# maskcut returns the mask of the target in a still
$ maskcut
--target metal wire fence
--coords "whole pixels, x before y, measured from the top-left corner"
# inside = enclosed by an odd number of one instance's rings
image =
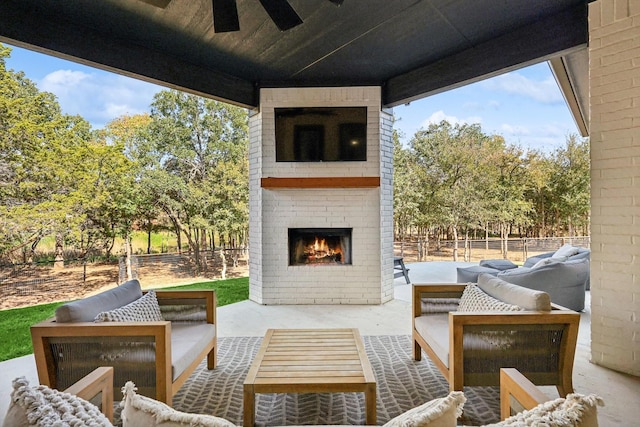
[[[578,237],[536,238],[511,238],[507,240],[507,259],[517,263],[522,262],[531,256],[541,253],[554,251],[566,243],[579,247],[590,248],[590,236],[580,236]],[[456,243],[452,240],[439,240],[431,239],[428,243],[428,251],[424,240],[408,239],[395,243],[395,256],[403,256],[405,262],[412,262],[442,260],[453,261],[453,250]],[[485,259],[502,259],[504,241],[496,238],[478,239],[465,241],[461,239],[458,242],[458,261],[464,261],[465,249],[466,245],[467,261],[473,262]]]

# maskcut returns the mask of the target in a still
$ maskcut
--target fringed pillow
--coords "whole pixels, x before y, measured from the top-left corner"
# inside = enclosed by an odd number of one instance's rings
[[[151,290],[138,299],[122,307],[112,310],[99,313],[95,318],[95,322],[132,322],[155,321],[160,321],[164,320],[162,316],[155,291]]]
[[[550,401],[542,403],[530,410],[526,410],[508,418],[499,423],[494,424],[485,427],[531,427],[535,426],[542,427],[598,427],[597,414],[597,406],[604,406],[603,400],[600,397],[593,394],[587,396],[579,394],[568,394],[566,398],[560,398]]]
[[[124,397],[120,405],[123,408],[121,413],[122,427],[137,427],[141,426],[150,427],[190,427],[194,426],[203,427],[235,427],[235,425],[225,419],[209,415],[191,414],[177,411],[163,403],[136,393],[137,388],[133,382],[128,381],[122,389]]]
[[[489,295],[482,290],[475,284],[469,282],[465,288],[459,302],[457,311],[464,312],[498,311],[524,311],[519,305],[514,305],[503,302]]]
[[[13,379],[13,389],[11,393],[11,403],[5,418],[3,426],[24,426],[31,425],[41,427],[59,427],[72,426],[95,427],[113,427],[109,420],[100,411],[95,405],[74,395],[56,390],[43,385],[30,386],[25,377]]]
[[[384,427],[455,427],[457,424],[457,419],[462,413],[462,409],[466,399],[462,392],[454,391],[444,398],[434,399],[408,411],[394,418],[385,424]]]

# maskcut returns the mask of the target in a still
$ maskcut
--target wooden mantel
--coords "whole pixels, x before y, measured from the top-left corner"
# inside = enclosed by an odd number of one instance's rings
[[[308,177],[286,178],[275,178],[269,177],[267,178],[261,178],[261,187],[270,189],[277,188],[372,188],[380,186],[380,177]]]

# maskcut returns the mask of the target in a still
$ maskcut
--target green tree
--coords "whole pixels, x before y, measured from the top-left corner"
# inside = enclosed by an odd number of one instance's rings
[[[86,178],[83,174],[83,148],[90,139],[90,125],[79,116],[63,115],[55,98],[51,93],[42,92],[22,73],[6,69],[5,58],[10,56],[10,49],[0,45],[0,172],[0,215],[3,219],[0,225],[0,252],[9,257],[30,245],[33,252],[41,237],[50,234],[57,235],[58,249],[61,254],[62,240],[84,220],[77,207],[83,203],[77,189]]]
[[[130,201],[136,209],[133,218],[147,234],[147,253],[151,253],[151,235],[156,228],[155,223],[161,213],[154,195],[146,189],[144,168],[154,163],[152,146],[149,142],[149,127],[151,123],[151,118],[149,114],[139,114],[131,116],[121,116],[108,123],[103,133],[103,137],[113,145],[120,147],[129,161],[127,173],[132,181],[135,190],[128,195]],[[130,220],[124,223],[128,225],[120,229],[120,235],[129,243],[131,228]],[[130,248],[125,248],[126,254],[130,254]],[[129,266],[129,261],[127,256],[127,266]]]
[[[508,258],[508,239],[512,225],[524,225],[528,223],[531,210],[531,202],[526,198],[529,182],[528,161],[521,148],[514,146],[507,146],[502,143],[503,149],[494,151],[494,155],[487,160],[493,166],[486,171],[492,171],[493,175],[490,179],[491,186],[487,195],[490,206],[491,218],[498,223],[502,242],[501,246],[504,259]]]
[[[416,165],[422,169],[420,184],[423,190],[422,205],[423,212],[429,212],[429,219],[437,224],[450,228],[454,238],[453,259],[458,261],[458,249],[459,233],[461,229],[467,230],[471,225],[477,225],[483,213],[482,183],[484,179],[482,164],[483,160],[482,154],[489,139],[482,133],[479,125],[452,125],[444,121],[438,124],[431,124],[428,129],[418,131],[410,143]]]
[[[551,164],[552,170],[550,180],[552,199],[550,208],[555,211],[556,221],[556,229],[560,232],[565,231],[570,236],[574,236],[576,226],[588,230],[590,210],[590,157],[588,140],[579,138],[574,134],[567,136],[565,146],[557,149],[551,157]]]
[[[147,184],[161,207],[174,226],[177,235],[184,234],[193,253],[197,268],[207,267],[200,250],[206,246],[208,229],[214,228],[221,234],[232,234],[246,229],[248,221],[247,195],[248,169],[247,163],[248,141],[248,116],[246,110],[211,100],[171,90],[159,92],[154,98],[151,108],[152,123],[149,128],[149,135],[154,147],[152,151],[156,155],[154,168],[147,170],[148,176]]]

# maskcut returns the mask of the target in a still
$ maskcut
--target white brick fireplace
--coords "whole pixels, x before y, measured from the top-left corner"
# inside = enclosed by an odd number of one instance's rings
[[[259,111],[254,111],[250,118],[250,299],[260,304],[380,304],[393,299],[392,115],[381,109],[381,87],[350,87],[346,88],[309,88],[261,89]],[[366,159],[339,161],[308,161],[282,160],[282,150],[276,162],[276,112],[312,107],[366,107]],[[314,229],[346,232],[351,234],[349,253],[336,256],[329,262],[310,264],[292,262],[289,241],[292,229]],[[331,139],[331,126],[325,126],[320,134]]]

